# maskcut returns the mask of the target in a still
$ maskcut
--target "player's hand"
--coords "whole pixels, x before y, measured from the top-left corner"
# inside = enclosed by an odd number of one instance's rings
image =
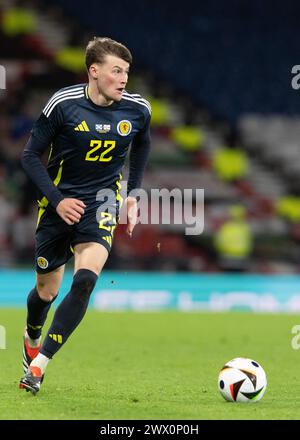
[[[127,219],[128,219],[126,232],[131,238],[132,234],[132,233],[137,221],[137,216],[138,210],[137,205],[137,201],[135,197],[127,197],[126,201],[125,201],[127,209]]]
[[[81,217],[84,213],[84,209],[86,206],[83,202],[77,199],[73,198],[65,198],[57,205],[56,210],[60,217],[69,225],[74,225],[74,224],[79,222],[81,218]]]

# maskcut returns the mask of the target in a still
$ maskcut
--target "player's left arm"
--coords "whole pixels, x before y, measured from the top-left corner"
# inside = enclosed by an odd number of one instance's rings
[[[145,125],[137,134],[132,142],[129,159],[129,173],[126,204],[128,220],[127,234],[131,236],[137,220],[137,201],[135,196],[130,194],[133,190],[139,189],[141,186],[145,168],[148,160],[151,146],[150,123],[151,116],[147,114]]]

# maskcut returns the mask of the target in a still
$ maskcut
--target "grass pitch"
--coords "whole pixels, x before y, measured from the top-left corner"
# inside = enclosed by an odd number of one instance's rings
[[[7,334],[7,348],[0,351],[1,362],[0,377],[0,419],[123,419],[127,420],[142,419],[186,420],[217,419],[300,419],[300,350],[293,350],[291,346],[292,335],[291,330],[293,326],[300,323],[300,317],[289,315],[268,315],[241,313],[187,313],[171,312],[149,313],[102,313],[90,310],[79,327],[48,366],[45,379],[40,392],[35,397],[17,388],[21,374],[21,340],[25,317],[25,310],[1,309],[0,314],[0,324],[5,326]],[[263,399],[255,404],[226,403],[219,394],[217,387],[218,372],[225,362],[237,356],[251,357],[261,363],[267,373],[268,387]],[[46,322],[49,326],[51,315]]]

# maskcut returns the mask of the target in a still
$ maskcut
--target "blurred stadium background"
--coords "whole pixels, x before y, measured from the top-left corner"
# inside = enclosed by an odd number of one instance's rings
[[[197,236],[183,234],[185,225],[138,225],[130,241],[121,227],[117,230],[112,253],[93,297],[93,305],[101,309],[126,309],[143,310],[164,308],[225,310],[239,308],[263,311],[300,310],[300,161],[299,146],[300,124],[300,92],[292,88],[292,67],[299,62],[298,35],[300,7],[298,2],[249,1],[189,0],[175,7],[172,2],[140,1],[120,2],[65,0],[31,0],[25,1],[2,0],[0,4],[0,64],[6,68],[6,89],[0,91],[0,280],[0,305],[25,305],[26,294],[33,284],[34,233],[36,218],[35,190],[22,171],[19,159],[33,122],[37,118],[49,96],[59,88],[86,81],[84,50],[88,40],[95,35],[111,37],[127,45],[135,56],[127,90],[140,93],[151,102],[153,111],[152,124],[153,147],[143,185],[148,191],[152,188],[203,188],[205,192],[205,231]],[[62,290],[67,291],[72,274],[68,271]]]

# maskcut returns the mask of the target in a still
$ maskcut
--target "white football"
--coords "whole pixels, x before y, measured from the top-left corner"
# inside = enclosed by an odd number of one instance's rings
[[[219,373],[218,382],[219,391],[225,400],[233,402],[258,402],[263,396],[267,386],[267,380],[265,372],[261,365],[257,362],[251,359],[242,357],[233,359],[225,364]]]

